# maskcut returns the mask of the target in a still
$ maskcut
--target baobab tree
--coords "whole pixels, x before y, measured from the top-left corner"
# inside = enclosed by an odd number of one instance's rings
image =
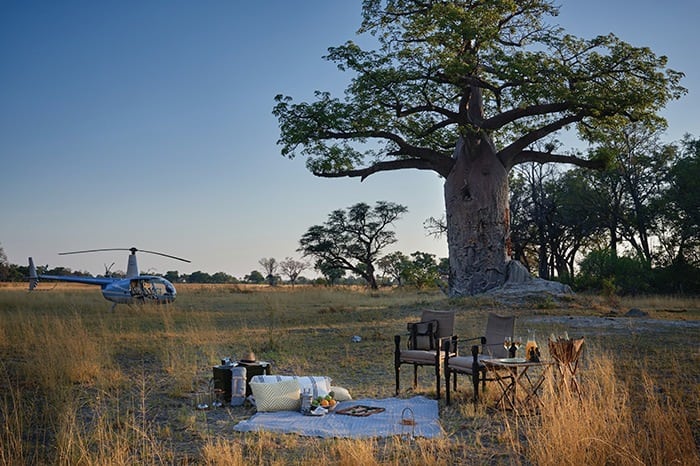
[[[590,168],[602,168],[607,161],[560,150],[555,136],[566,129],[576,130],[582,140],[594,143],[598,127],[612,127],[632,121],[659,126],[665,122],[656,113],[671,99],[679,98],[686,90],[680,86],[681,73],[666,68],[667,59],[644,47],[634,47],[612,34],[588,39],[577,38],[546,22],[559,11],[550,0],[502,1],[363,0],[363,20],[358,33],[376,37],[377,50],[364,50],[352,41],[330,49],[326,59],[336,63],[340,70],[354,73],[342,100],[317,90],[315,102],[294,103],[291,97],[278,95],[273,112],[280,123],[282,154],[287,157],[306,156],[308,169],[318,177],[366,177],[382,172],[410,169],[431,170],[443,177],[449,260],[449,293],[454,296],[476,294],[503,284],[508,275],[510,226],[508,174],[513,167],[526,162],[561,163]]]

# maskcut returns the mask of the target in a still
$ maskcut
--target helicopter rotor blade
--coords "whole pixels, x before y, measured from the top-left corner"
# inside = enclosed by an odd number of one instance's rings
[[[166,257],[178,260],[189,263],[192,261],[186,259],[171,255],[154,251],[142,250],[133,247],[131,248],[106,248],[75,251],[66,252],[58,253],[60,255],[65,255],[87,253],[97,252],[114,251],[130,251],[134,256],[136,252],[143,252]]]
[[[178,260],[189,263],[192,261],[186,259],[171,255],[163,253],[153,251],[143,250],[137,250],[140,252],[148,253],[162,256]]]
[[[128,248],[105,248],[101,249],[94,249],[77,251],[63,252],[59,252],[58,255],[68,255],[75,254],[90,253],[94,252],[115,251],[130,251],[130,249]]]

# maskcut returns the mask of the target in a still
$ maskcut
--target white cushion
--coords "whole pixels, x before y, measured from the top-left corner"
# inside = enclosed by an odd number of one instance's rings
[[[251,378],[251,382],[268,383],[278,382],[292,380],[296,380],[298,383],[301,391],[310,390],[314,398],[321,396],[324,397],[330,393],[331,389],[331,380],[329,377],[321,376],[296,376],[274,375],[256,375]]]
[[[342,387],[332,386],[330,387],[333,393],[334,391],[334,399],[339,402],[344,401],[352,400],[352,398],[348,390]]]
[[[436,351],[414,350],[401,350],[400,355],[400,361],[406,363],[431,364],[435,364],[437,353]],[[444,359],[444,351],[439,353],[440,360]]]
[[[299,384],[297,380],[288,380],[277,382],[261,383],[263,382],[255,382],[251,380],[250,385],[252,393],[254,397],[257,411],[261,412],[284,411],[300,410],[300,396],[301,392]]]

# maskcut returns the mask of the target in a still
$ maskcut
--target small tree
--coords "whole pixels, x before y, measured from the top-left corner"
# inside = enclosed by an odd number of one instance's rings
[[[265,278],[270,286],[274,286],[276,281],[275,275],[277,270],[278,266],[276,259],[271,257],[272,258],[260,258],[259,263],[264,269],[266,274]]]
[[[649,291],[651,279],[650,266],[641,256],[632,257],[626,256],[620,257],[609,249],[597,249],[590,252],[581,262],[581,273],[577,280],[580,287],[599,290],[604,293],[619,294],[631,294]]]
[[[662,240],[666,253],[666,263],[689,264],[700,268],[700,138],[694,140],[690,135],[686,135],[682,142],[681,157],[672,165],[669,175],[669,185],[662,202],[663,222],[666,228]]]
[[[189,275],[188,279],[187,279],[189,283],[211,283],[211,275],[205,272],[201,271],[196,271]]]
[[[435,255],[428,253],[417,251],[410,255],[410,259],[406,262],[401,274],[407,284],[413,285],[419,288],[424,288],[436,284],[440,278],[438,263],[436,262]]]
[[[244,281],[249,283],[258,284],[265,282],[265,277],[259,271],[255,270],[254,270],[249,274],[244,276]]]
[[[661,128],[636,123],[619,127],[599,129],[601,142],[594,153],[605,154],[610,160],[610,165],[605,171],[591,174],[601,192],[608,193],[611,202],[602,205],[602,213],[614,207],[609,216],[617,231],[610,233],[613,239],[610,246],[613,253],[617,253],[617,239],[627,242],[645,262],[651,264],[654,259],[651,242],[652,237],[658,236],[660,209],[656,209],[666,187],[668,169],[677,155],[676,146],[660,142]]]
[[[315,264],[315,269],[321,273],[324,277],[327,285],[332,286],[336,284],[345,276],[346,272],[344,269],[335,266],[322,260],[318,260]]]
[[[7,257],[2,246],[0,246],[0,281],[5,281],[9,280],[10,273],[10,269]]]
[[[284,261],[281,261],[279,265],[281,270],[281,273],[289,278],[290,283],[294,286],[298,278],[302,271],[308,268],[308,263],[301,261],[294,260],[290,257],[286,257]]]
[[[384,248],[396,242],[395,232],[387,229],[407,211],[406,206],[384,201],[378,201],[374,208],[364,203],[359,203],[345,210],[337,210],[331,213],[324,224],[312,226],[301,238],[299,251],[305,256],[314,256],[327,267],[349,271],[363,278],[373,290],[378,288],[375,273],[375,265]]]
[[[210,278],[212,283],[217,283],[221,284],[228,283],[236,283],[237,281],[234,277],[224,272],[216,272]]]
[[[389,277],[393,280],[401,287],[403,278],[402,273],[409,262],[409,258],[400,251],[396,251],[385,256],[377,261],[378,265],[385,275]]]

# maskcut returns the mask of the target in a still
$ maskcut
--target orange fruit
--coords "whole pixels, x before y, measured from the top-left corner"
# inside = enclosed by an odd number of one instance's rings
[[[329,406],[329,401],[324,399],[324,400],[321,401],[320,404],[322,407],[326,407]]]
[[[329,405],[332,407],[336,405],[337,404],[336,400],[332,399],[329,401]]]

